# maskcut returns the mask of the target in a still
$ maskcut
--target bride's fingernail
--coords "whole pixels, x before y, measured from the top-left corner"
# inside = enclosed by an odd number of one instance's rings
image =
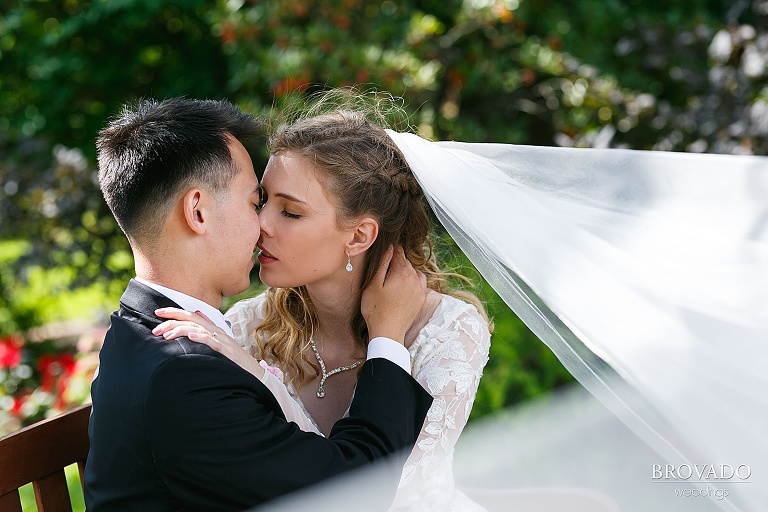
[[[159,308],[155,310],[155,314],[157,315],[165,313],[165,308]]]
[[[191,332],[186,336],[190,339],[194,340],[199,338],[199,333],[193,332]]]
[[[158,335],[161,330],[159,325],[152,330],[152,332],[154,335]]]

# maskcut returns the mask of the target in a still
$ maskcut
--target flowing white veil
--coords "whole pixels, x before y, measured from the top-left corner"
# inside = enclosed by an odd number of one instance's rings
[[[616,150],[572,149],[427,141],[414,135],[387,131],[407,159],[441,223],[505,302],[552,351],[592,396],[577,389],[556,400],[504,413],[494,420],[471,423],[458,443],[454,466],[457,482],[467,490],[503,486],[477,495],[497,504],[489,510],[534,511],[603,511],[640,512],[765,511],[768,504],[768,158]],[[263,510],[359,510],[361,503],[386,509],[391,490],[376,488],[376,473],[358,473],[269,505]]]
[[[510,307],[555,354],[578,381],[660,454],[659,469],[646,467],[648,480],[726,487],[730,498],[716,503],[729,510],[763,510],[768,502],[768,199],[768,159],[757,157],[541,147],[427,141],[415,135],[389,132],[418,178],[437,217],[476,267]]]

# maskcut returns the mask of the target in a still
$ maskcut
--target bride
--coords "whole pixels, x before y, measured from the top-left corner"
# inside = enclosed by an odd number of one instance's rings
[[[455,444],[468,419],[489,350],[491,329],[482,305],[473,294],[452,288],[447,279],[461,277],[438,268],[430,239],[430,222],[423,192],[393,140],[362,112],[338,110],[317,116],[307,117],[277,131],[270,140],[270,156],[261,185],[259,277],[270,288],[258,297],[237,303],[227,313],[236,341],[253,357],[237,357],[234,361],[258,375],[260,360],[284,374],[286,388],[297,405],[286,403],[287,418],[305,428],[327,436],[336,420],[347,414],[357,381],[357,367],[365,360],[368,335],[361,313],[361,292],[374,275],[377,265],[390,245],[400,246],[414,267],[425,274],[429,291],[426,304],[405,337],[405,345],[411,355],[413,376],[435,399],[414,449],[406,461],[393,508],[404,510],[482,510],[454,488],[451,464]],[[162,326],[161,334],[179,325],[170,321]],[[172,336],[188,333],[177,328]],[[218,345],[207,337],[197,340]]]
[[[503,144],[434,143],[410,134],[388,131],[358,162],[374,166],[388,163],[372,150],[396,143],[395,157],[404,157],[397,183],[406,193],[424,192],[435,215],[468,257],[510,307],[555,354],[577,380],[658,453],[665,468],[728,466],[750,468],[749,483],[705,479],[696,486],[726,488],[731,496],[715,505],[726,510],[762,510],[768,501],[768,437],[768,345],[765,334],[768,316],[768,163],[761,157],[678,154],[642,151],[528,147]],[[336,272],[339,286],[319,287],[317,298],[305,289],[270,289],[264,296],[237,304],[229,314],[240,344],[269,363],[282,363],[295,401],[282,403],[305,429],[322,428],[343,413],[354,386],[354,365],[363,353],[360,344],[337,345],[354,314],[361,280],[342,282],[366,268],[372,234],[388,224],[366,221],[334,227],[328,236],[315,230],[297,231],[302,218],[331,212],[306,205],[311,193],[344,213],[344,206],[333,202],[345,189],[316,188],[323,164],[319,159],[303,160],[285,146],[273,154],[264,182],[268,198],[261,218],[266,222],[261,258],[263,280],[280,288],[309,284],[316,276]],[[475,506],[453,489],[449,456],[465,422],[487,354],[489,332],[481,310],[469,296],[459,301],[435,285],[442,274],[423,259],[418,263],[432,281],[433,298],[408,336],[415,375],[437,399],[403,476],[397,506],[440,510],[451,509],[422,500],[445,500],[455,506]],[[256,358],[202,334],[199,339],[256,373]],[[176,336],[195,332],[205,321],[181,312],[165,327]],[[275,189],[280,175],[306,180],[299,189]],[[364,187],[354,199],[363,202],[377,198]],[[324,378],[318,359],[324,359],[326,375],[339,368],[351,367]],[[351,240],[349,253],[338,249],[338,240]],[[281,236],[296,242],[284,254]],[[279,354],[292,349],[295,359],[281,361]],[[294,260],[304,263],[283,273]],[[423,254],[406,249],[409,259]],[[439,474],[439,482],[423,481]],[[267,372],[266,382],[278,381]],[[306,176],[298,168],[313,170]]]

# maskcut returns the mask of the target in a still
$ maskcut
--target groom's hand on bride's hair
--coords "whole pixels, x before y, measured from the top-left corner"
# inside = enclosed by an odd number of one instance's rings
[[[406,257],[402,247],[395,248],[390,247],[383,258],[375,275],[363,292],[361,300],[361,312],[367,323],[369,332],[369,339],[381,336],[390,338],[400,343],[404,343],[405,334],[413,323],[425,304],[427,294],[426,277],[423,273],[415,269]]]

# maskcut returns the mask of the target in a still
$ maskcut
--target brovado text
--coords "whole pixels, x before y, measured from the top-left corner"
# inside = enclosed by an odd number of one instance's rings
[[[693,479],[700,482],[717,480],[719,481],[737,479],[743,481],[748,480],[751,475],[751,469],[749,465],[745,464],[741,464],[735,467],[729,464],[722,464],[718,465],[710,464],[682,464],[677,466],[670,464],[663,465],[659,464],[652,464],[652,479],[671,481],[680,480],[687,481]]]

